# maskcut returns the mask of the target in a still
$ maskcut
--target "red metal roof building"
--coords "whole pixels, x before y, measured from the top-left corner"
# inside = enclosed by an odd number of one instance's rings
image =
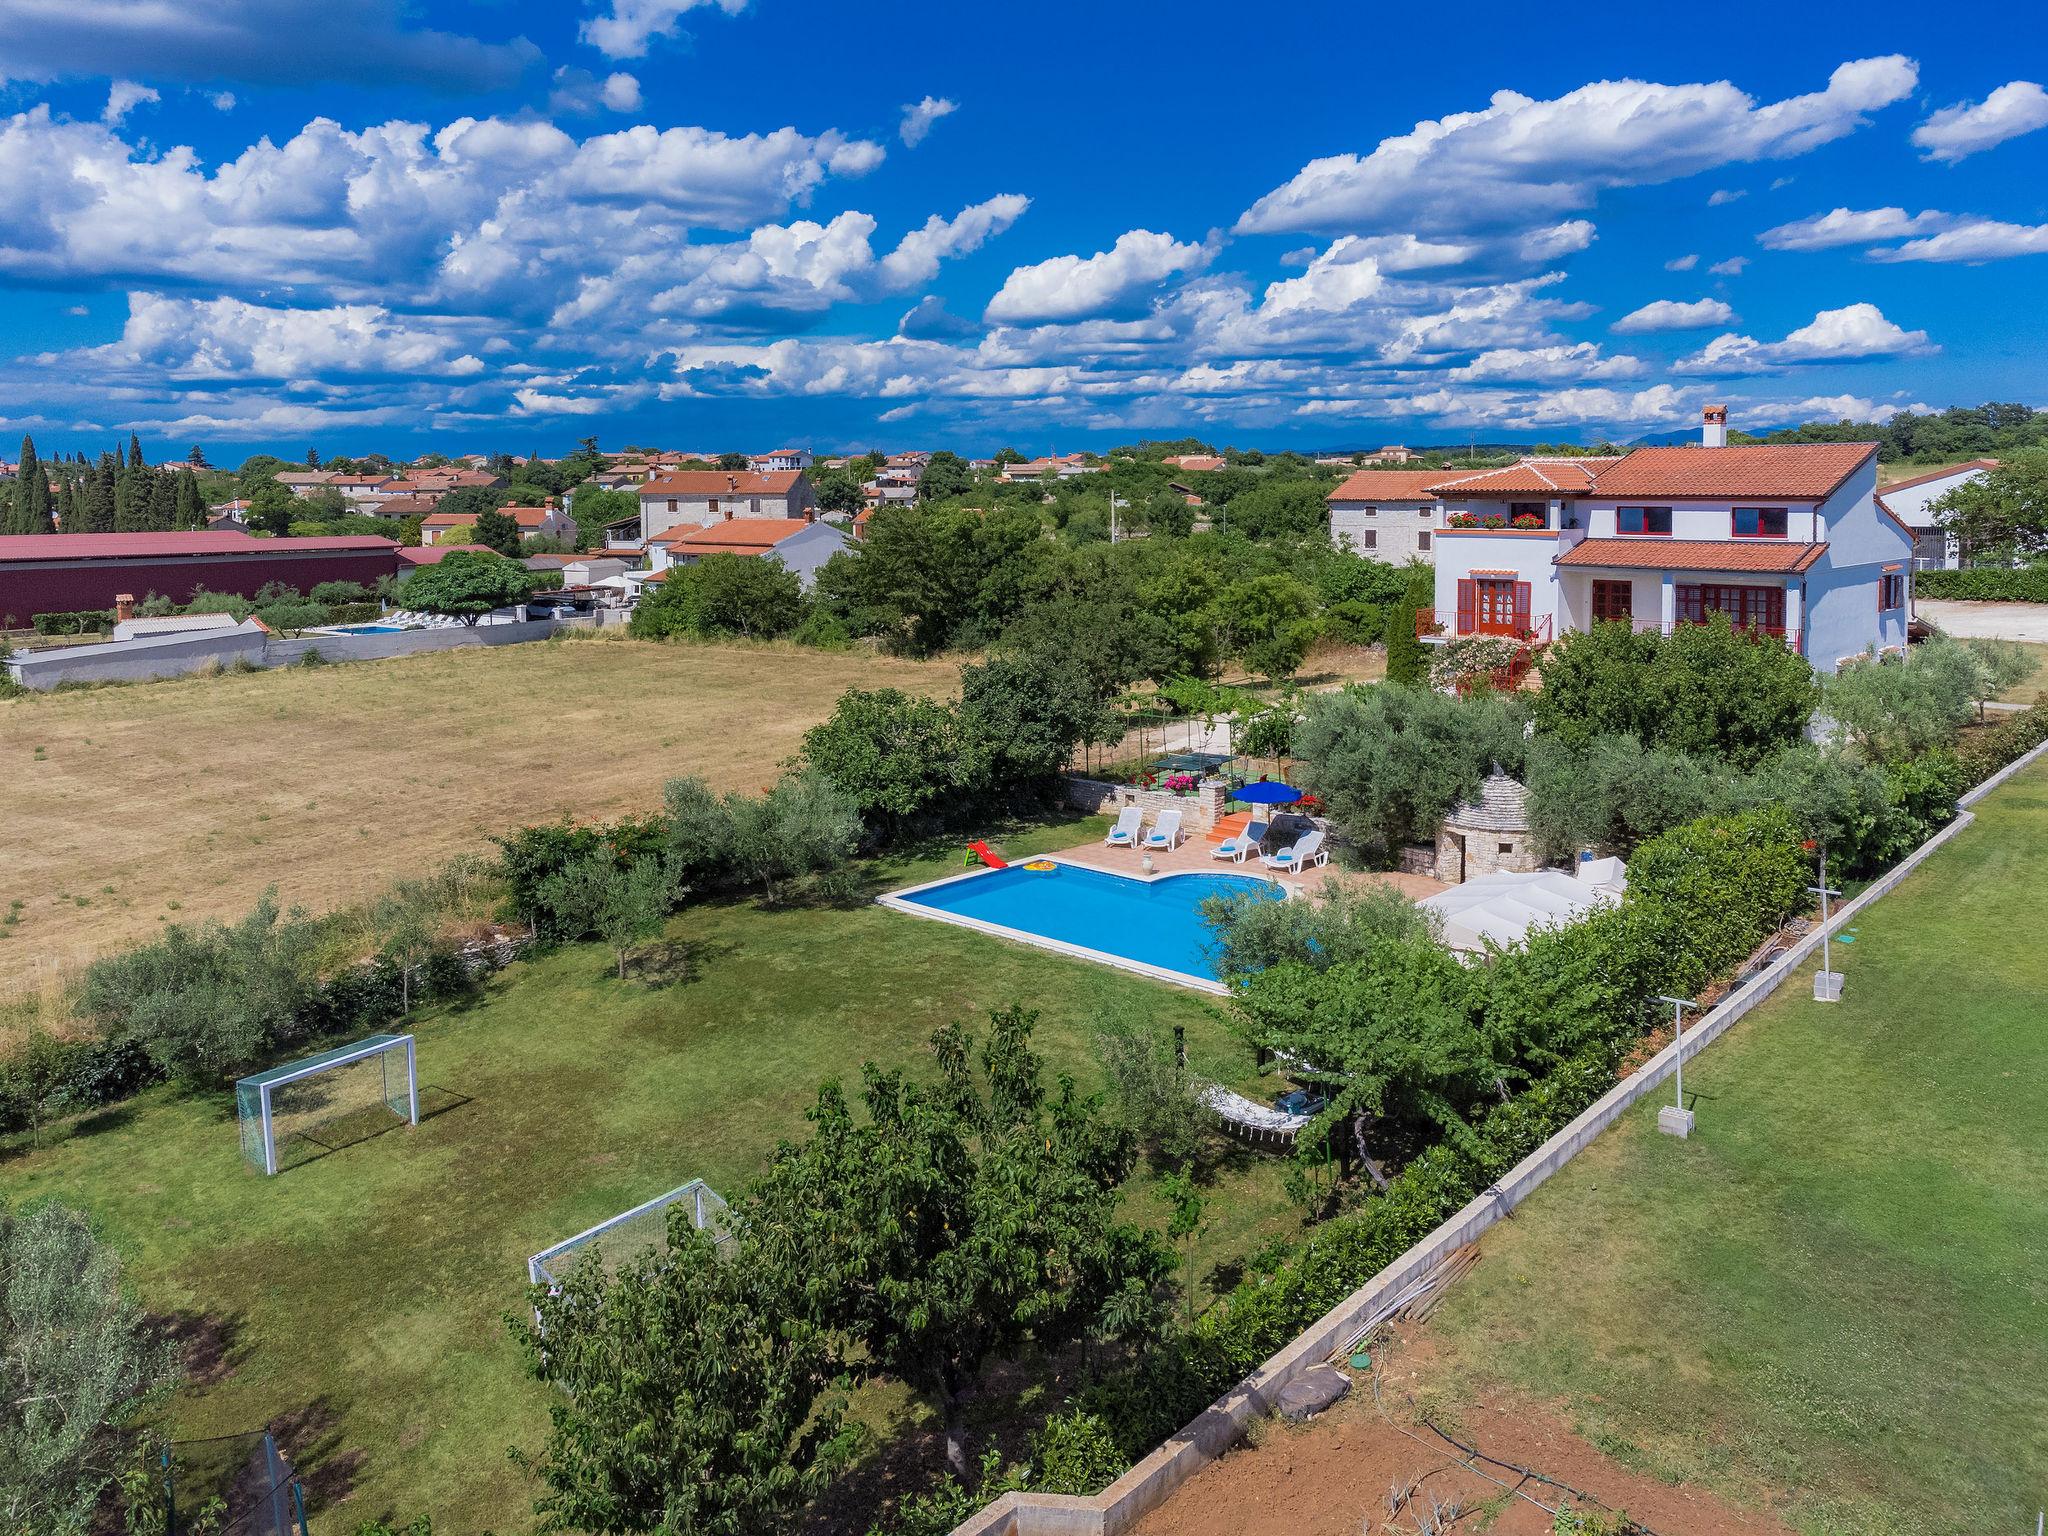
[[[353,581],[369,585],[400,570],[395,541],[373,537],[259,538],[235,531],[187,531],[181,532],[0,535],[0,619],[22,626],[36,613],[113,609],[116,597],[126,594],[141,602],[153,594],[185,603],[197,590],[251,596],[274,581],[304,592],[323,581]]]

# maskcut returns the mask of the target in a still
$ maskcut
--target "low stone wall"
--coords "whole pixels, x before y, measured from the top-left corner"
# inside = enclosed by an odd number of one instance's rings
[[[1062,775],[1064,803],[1091,814],[1112,814],[1128,806],[1139,806],[1149,823],[1163,810],[1179,809],[1184,834],[1206,833],[1218,823],[1227,799],[1227,787],[1219,780],[1203,780],[1192,796],[1116,784],[1073,775]]]
[[[304,635],[288,640],[274,639],[266,646],[262,666],[287,666],[301,663],[307,651],[318,650],[324,661],[341,662],[381,659],[473,646],[501,646],[545,639],[556,630],[555,620],[543,619],[472,627],[405,630],[394,634]]]
[[[249,666],[271,668],[301,664],[309,651],[317,650],[323,660],[336,663],[379,659],[472,646],[498,646],[546,639],[556,628],[553,620],[531,620],[466,628],[404,630],[393,634],[303,635],[289,640],[243,629],[95,644],[44,653],[25,653],[7,662],[9,672],[25,687],[46,691],[63,683],[139,682],[191,675],[211,667]]]
[[[1007,1493],[955,1528],[952,1536],[1122,1536],[1204,1465],[1234,1444],[1254,1420],[1270,1414],[1280,1391],[1313,1365],[1318,1365],[1432,1267],[1491,1228],[1638,1102],[1661,1086],[1683,1059],[1690,1059],[1769,996],[1820,948],[1824,933],[1833,934],[1894,888],[1935,851],[1975,819],[1965,808],[1955,820],[1811,932],[1613,1088],[1489,1188],[1334,1308],[1102,1493],[1091,1497],[1025,1493]],[[1961,798],[1967,808],[2028,764],[2048,754],[2045,742]]]

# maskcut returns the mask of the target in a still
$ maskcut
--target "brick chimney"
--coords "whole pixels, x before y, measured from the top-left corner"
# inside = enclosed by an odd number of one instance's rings
[[[737,492],[737,475],[728,474],[728,489],[733,492]]]
[[[134,617],[135,601],[132,594],[123,594],[116,595],[114,607],[115,615],[117,622],[130,620]]]
[[[1727,446],[1727,407],[1723,404],[1711,404],[1704,407],[1703,418],[1702,445],[1708,448],[1719,448]]]

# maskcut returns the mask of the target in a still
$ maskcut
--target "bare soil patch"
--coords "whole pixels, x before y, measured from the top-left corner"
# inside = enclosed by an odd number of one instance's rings
[[[1425,1531],[1495,1536],[1547,1536],[1563,1503],[1588,1511],[1618,1511],[1657,1536],[1784,1536],[1791,1529],[1770,1513],[1742,1510],[1704,1490],[1668,1483],[1622,1464],[1582,1437],[1559,1409],[1503,1387],[1462,1387],[1452,1396],[1425,1327],[1406,1326],[1374,1347],[1379,1401],[1370,1373],[1355,1372],[1353,1392],[1329,1411],[1300,1427],[1270,1421],[1247,1443],[1206,1467],[1135,1528],[1136,1536],[1336,1536]],[[1474,1459],[1454,1441],[1491,1459]]]

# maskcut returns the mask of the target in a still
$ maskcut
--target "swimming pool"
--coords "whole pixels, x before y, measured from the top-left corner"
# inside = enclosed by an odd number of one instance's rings
[[[880,902],[897,910],[951,922],[1211,991],[1224,991],[1215,970],[1212,935],[1199,907],[1210,896],[1255,892],[1284,896],[1277,883],[1254,876],[1182,872],[1144,879],[1064,863],[1057,863],[1036,872],[1019,865],[960,876],[884,896]]]
[[[343,626],[334,626],[323,632],[341,634],[392,634],[404,632],[404,625],[356,624]]]

